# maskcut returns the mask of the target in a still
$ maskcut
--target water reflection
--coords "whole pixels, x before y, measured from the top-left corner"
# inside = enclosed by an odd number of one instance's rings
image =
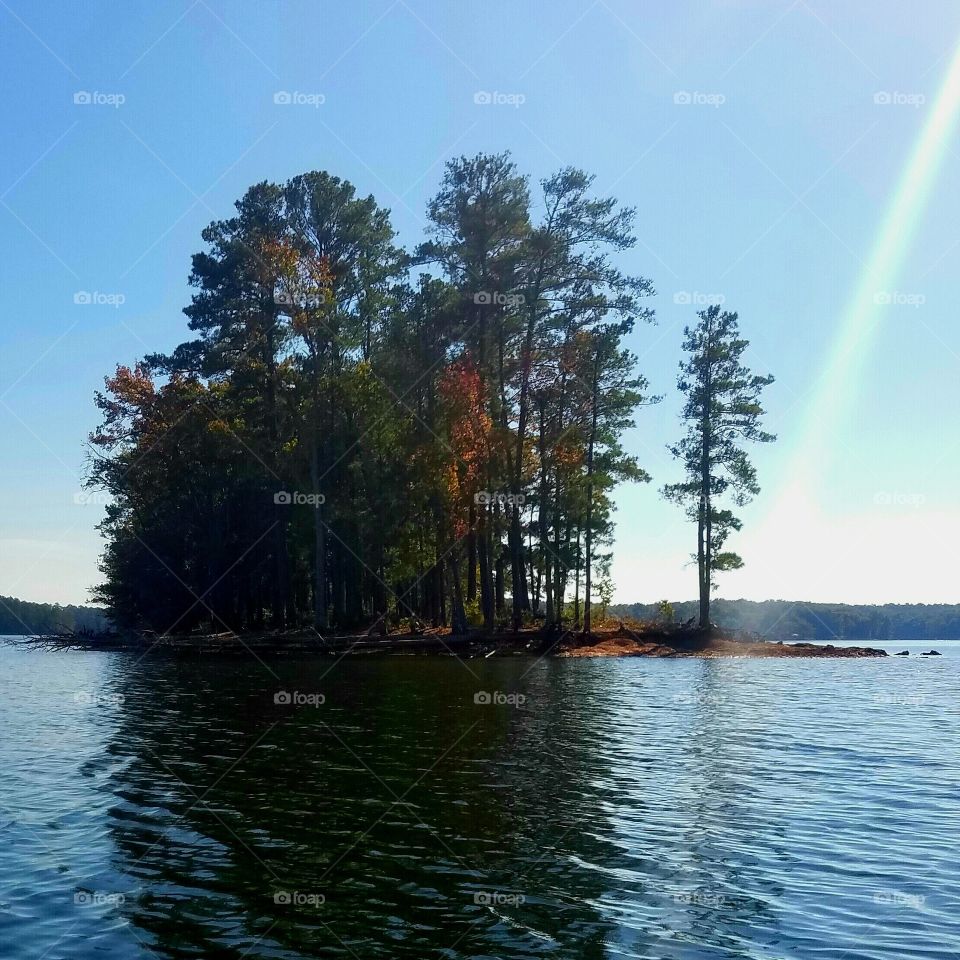
[[[356,954],[362,956],[536,956],[552,952],[599,958],[614,924],[592,905],[606,892],[605,876],[571,868],[571,863],[603,861],[616,851],[609,838],[609,760],[591,747],[603,740],[604,713],[600,678],[586,679],[572,700],[564,670],[538,668],[522,679],[514,666],[484,665],[482,676],[450,669],[450,661],[417,660],[344,664],[323,680],[327,662],[277,666],[280,682],[232,662],[197,669],[168,661],[117,673],[124,709],[109,751],[125,758],[102,785],[118,800],[109,813],[120,869],[144,891],[126,907],[126,916],[149,937],[154,952],[168,957]],[[481,686],[527,697],[522,706],[474,703]],[[323,694],[323,706],[290,706],[273,703],[277,691]]]
[[[958,771],[957,669],[947,662],[578,661],[399,659],[272,661],[267,669],[251,660],[178,661],[118,656],[25,659],[7,665],[0,714],[9,736],[0,745],[5,777],[0,789],[6,862],[0,865],[0,955],[18,960],[165,958],[369,957],[756,958],[843,954],[847,960],[948,957],[960,948],[955,905],[960,897],[960,819],[954,800]]]

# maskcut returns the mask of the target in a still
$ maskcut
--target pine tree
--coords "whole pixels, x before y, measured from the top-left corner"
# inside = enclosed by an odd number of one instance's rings
[[[729,509],[719,507],[718,500],[729,491],[735,504],[741,507],[760,491],[755,470],[742,445],[749,442],[772,442],[776,437],[760,428],[763,411],[760,401],[763,388],[774,382],[773,376],[755,376],[741,361],[750,342],[739,336],[738,315],[713,305],[698,313],[699,323],[685,329],[684,349],[688,358],[681,362],[678,388],[686,397],[681,416],[688,426],[684,437],[669,450],[683,466],[686,480],[663,487],[665,497],[684,506],[690,519],[697,524],[697,560],[699,587],[699,625],[703,630],[710,627],[710,601],[716,572],[741,568],[743,561],[736,553],[724,549],[729,534],[741,528],[741,522]]]

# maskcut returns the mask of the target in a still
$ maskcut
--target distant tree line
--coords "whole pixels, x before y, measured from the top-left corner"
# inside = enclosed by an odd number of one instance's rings
[[[91,607],[28,602],[10,597],[0,597],[0,635],[8,636],[34,634],[46,634],[83,631],[98,632],[108,629],[109,625],[104,610]]]
[[[714,618],[726,628],[751,632],[773,640],[937,640],[960,639],[960,605],[940,604],[916,604],[850,605],[777,600],[759,601],[714,599],[712,603]],[[666,604],[615,604],[610,607],[610,615],[646,621],[669,619],[682,622],[699,615],[699,602],[689,601]]]

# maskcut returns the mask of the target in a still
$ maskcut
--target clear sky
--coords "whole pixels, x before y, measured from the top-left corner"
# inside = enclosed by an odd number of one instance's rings
[[[675,380],[684,323],[692,321],[697,300],[719,296],[740,315],[753,367],[778,379],[767,395],[768,425],[781,439],[754,452],[764,493],[742,515],[746,526],[734,543],[747,567],[722,577],[720,596],[858,602],[957,602],[960,345],[957,280],[960,257],[960,141],[953,121],[960,85],[950,67],[960,40],[960,6],[951,0],[573,0],[352,0],[348,3],[277,0],[182,0],[111,2],[0,0],[0,67],[4,140],[0,172],[0,594],[47,601],[83,602],[97,575],[99,505],[78,501],[86,435],[97,421],[92,394],[116,365],[185,340],[188,264],[207,222],[227,215],[248,185],[321,168],[346,178],[390,208],[402,243],[422,238],[425,207],[450,156],[508,149],[534,181],[569,163],[597,174],[597,188],[637,208],[640,242],[622,264],[655,280],[657,325],[636,330],[631,344],[662,405],[641,411],[628,443],[655,481],[620,491],[615,571],[618,601],[694,596],[697,576],[687,563],[694,532],[657,491],[679,475],[665,448],[680,430]]]

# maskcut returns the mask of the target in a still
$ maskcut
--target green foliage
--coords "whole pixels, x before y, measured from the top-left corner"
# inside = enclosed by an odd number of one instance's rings
[[[684,480],[663,487],[663,496],[684,506],[688,517],[697,524],[697,548],[693,558],[697,561],[700,592],[700,625],[709,625],[710,593],[716,586],[714,574],[743,566],[740,556],[723,548],[731,532],[740,530],[741,522],[729,509],[719,507],[718,500],[728,493],[736,506],[742,506],[760,491],[755,470],[742,444],[750,442],[771,442],[776,438],[760,427],[763,410],[760,401],[762,390],[773,382],[773,376],[755,376],[741,361],[749,342],[739,336],[738,315],[714,305],[698,313],[699,321],[694,327],[686,327],[683,346],[688,358],[680,364],[678,388],[686,398],[681,416],[688,426],[685,435],[670,450],[684,468]]]
[[[656,618],[661,622],[669,624],[674,622],[676,616],[674,606],[666,599],[660,601],[655,605],[656,613]]]
[[[456,627],[523,621],[536,613],[555,619],[565,596],[608,562],[597,549],[612,539],[612,490],[618,481],[650,479],[620,443],[648,386],[622,342],[637,321],[651,320],[649,280],[620,272],[610,257],[633,246],[633,213],[610,198],[593,197],[591,176],[568,168],[542,182],[536,209],[527,180],[503,153],[452,160],[428,209],[428,237],[412,258],[396,247],[388,213],[344,181],[321,172],[306,173],[283,184],[257,183],[237,202],[235,215],[207,226],[189,277],[194,293],[185,311],[196,338],[130,368],[120,367],[97,398],[104,422],[92,436],[91,483],[113,494],[105,521],[104,581],[96,594],[122,624],[162,630],[282,628],[310,623],[319,629],[356,627],[387,614],[392,624],[417,620]],[[435,272],[410,276],[416,263]]]
[[[102,609],[91,607],[28,602],[10,597],[0,597],[0,636],[12,636],[84,631],[100,632],[110,629],[110,623]]]

